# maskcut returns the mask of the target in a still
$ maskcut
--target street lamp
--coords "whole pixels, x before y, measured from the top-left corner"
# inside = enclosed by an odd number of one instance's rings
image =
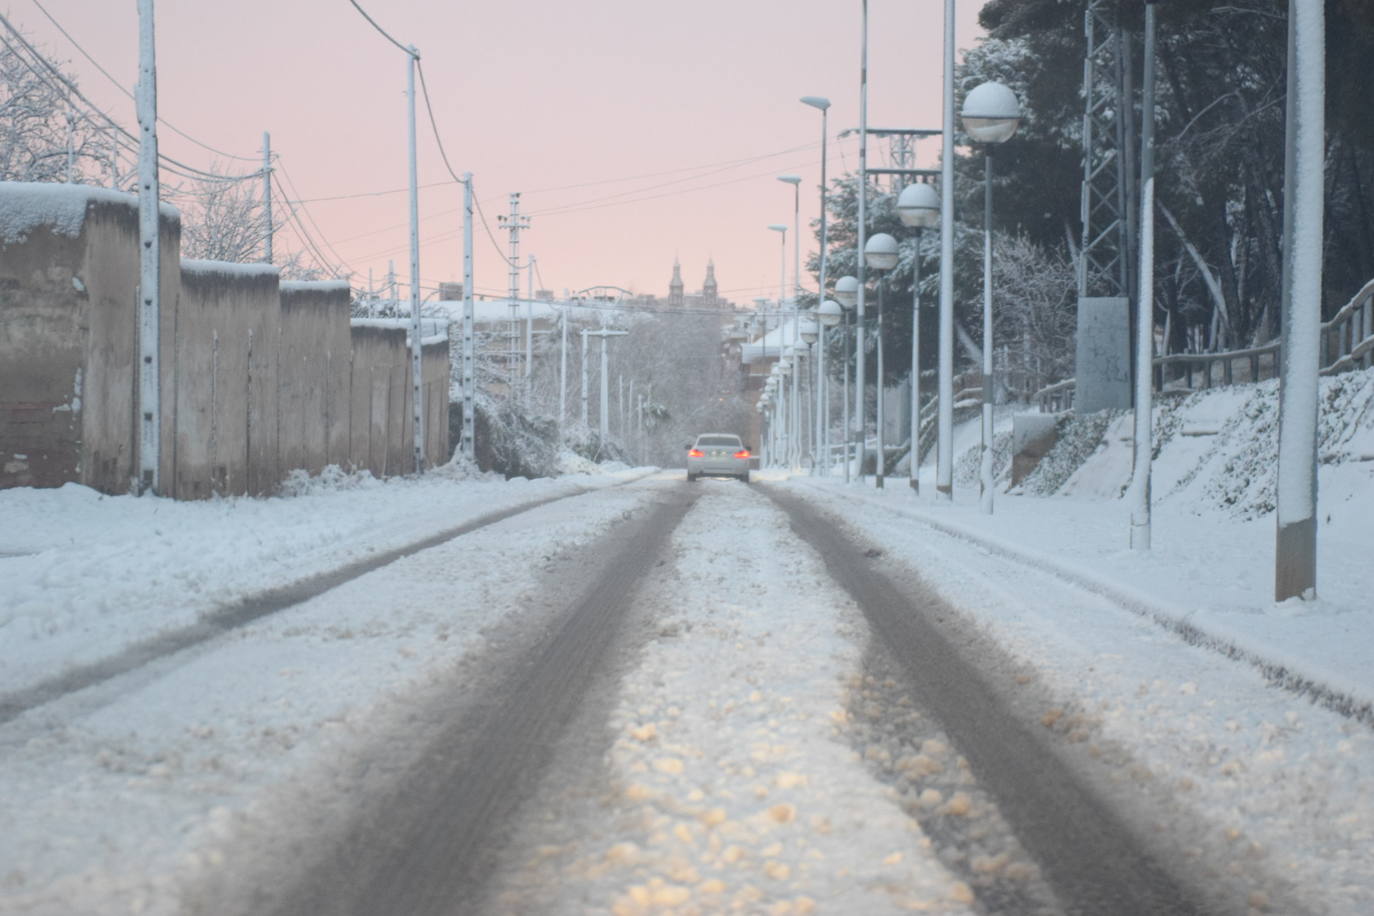
[[[937,227],[940,217],[940,197],[930,184],[916,183],[907,186],[898,197],[897,212],[903,225],[916,229],[916,243],[913,261],[913,288],[911,394],[911,432],[909,466],[909,485],[919,494],[920,432],[920,375],[921,371],[920,348],[920,310],[921,244],[925,228]]]
[[[781,245],[780,272],[780,282],[778,303],[779,315],[779,329],[783,327],[781,315],[783,311],[786,298],[786,235],[789,228],[783,224],[770,224],[768,228],[779,233]],[[788,422],[788,398],[783,396],[781,405],[784,416],[784,423]],[[790,442],[785,446],[790,457],[791,448]],[[791,431],[789,427],[789,436]]]
[[[884,427],[884,388],[883,319],[884,281],[886,272],[895,266],[898,260],[898,245],[896,239],[887,233],[876,233],[867,240],[864,250],[864,260],[869,267],[879,271],[878,286],[878,305],[875,331],[877,371],[876,394],[876,429],[875,484],[878,489],[884,488],[885,458]]]
[[[994,146],[1012,138],[1019,126],[1021,115],[1019,102],[1010,88],[998,82],[988,82],[975,87],[965,98],[962,113],[963,127],[973,141],[985,144],[985,200],[982,397],[982,437],[980,475],[980,504],[984,513],[991,514],[993,510],[993,333],[992,310],[992,175]]]
[[[777,176],[779,181],[792,185],[794,189],[794,266],[792,308],[793,314],[793,325],[792,343],[796,345],[799,325],[800,279],[800,248],[799,193],[801,177],[794,175]],[[791,454],[791,461],[794,472],[799,468],[803,442],[801,423],[800,381],[799,366],[794,364],[794,382],[791,402],[788,408],[792,411],[791,423],[793,438]]]
[[[842,384],[843,389],[842,416],[844,436],[844,479],[847,484],[850,479],[850,445],[852,433],[850,416],[849,377],[849,318],[848,311],[854,309],[857,302],[858,290],[858,278],[846,275],[835,282],[835,298],[845,310],[844,318],[845,324],[843,361],[842,372],[843,377]]]
[[[829,399],[826,395],[827,379],[825,372],[825,329],[837,326],[843,317],[844,309],[838,302],[827,298],[817,309],[817,318],[820,326],[819,345],[817,349],[818,370],[817,374],[821,384],[817,399],[817,414],[820,431],[819,451],[823,461],[822,473],[828,474],[830,463],[829,438],[829,419],[828,415]]]
[[[804,104],[821,111],[821,143],[820,204],[820,243],[818,297],[823,298],[827,283],[828,236],[827,231],[827,180],[826,176],[827,154],[827,119],[830,102],[826,97],[806,96],[799,100]],[[822,398],[826,386],[823,371],[823,355],[817,359],[817,449],[825,448],[828,436],[823,426],[823,411],[819,409],[824,402]],[[820,467],[823,473],[828,467],[828,454],[824,454],[825,464],[813,461],[813,469]]]

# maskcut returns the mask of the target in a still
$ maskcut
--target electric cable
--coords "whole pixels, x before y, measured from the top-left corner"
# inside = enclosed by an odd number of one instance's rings
[[[135,95],[105,69],[55,18],[38,0],[31,1],[49,21],[76,49],[89,62],[121,92],[129,98],[136,101]],[[220,156],[234,160],[254,162],[260,161],[260,157],[244,157],[228,153],[211,146],[184,132],[159,115],[157,120],[175,133],[194,144]]]
[[[363,17],[375,29],[389,41],[406,53],[418,60],[419,56],[418,52],[413,49],[402,44],[383,29],[359,4],[356,0],[350,0],[353,6]]]

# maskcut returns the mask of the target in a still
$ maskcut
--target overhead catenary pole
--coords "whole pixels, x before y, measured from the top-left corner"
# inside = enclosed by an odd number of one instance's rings
[[[270,133],[264,130],[263,137],[262,191],[263,225],[263,245],[264,263],[272,264],[274,260],[273,241],[274,228],[273,223],[271,189],[272,174],[271,159]]]
[[[529,226],[529,219],[519,214],[520,192],[511,192],[510,197],[510,216],[498,216],[498,223],[509,232],[509,253],[507,257],[509,270],[509,313],[507,349],[507,363],[508,397],[514,399],[517,388],[517,379],[521,374],[517,370],[520,361],[519,348],[519,279],[520,269],[519,250],[520,230]]]
[[[475,364],[473,266],[474,209],[472,173],[464,173],[464,215],[463,268],[464,283],[463,302],[463,342],[462,365],[463,393],[463,450],[467,459],[475,461]]]
[[[1291,0],[1288,5],[1288,67],[1286,176],[1284,192],[1284,247],[1276,536],[1275,601],[1316,598],[1317,550],[1317,464],[1321,302],[1323,245],[1325,125],[1324,112],[1325,23],[1323,3]]]
[[[416,141],[416,118],[415,71],[420,55],[413,45],[408,50],[407,68],[408,78],[408,127],[410,234],[411,377],[413,448],[412,468],[417,475],[424,470],[425,420],[423,391],[420,288],[418,190]]]
[[[1154,154],[1156,55],[1156,9],[1154,0],[1146,0],[1143,49],[1144,63],[1142,104],[1139,258],[1136,338],[1133,458],[1129,498],[1132,513],[1130,543],[1134,550],[1145,551],[1151,549],[1151,484],[1153,364],[1154,209],[1155,191]]]
[[[560,357],[559,419],[560,430],[566,425],[567,365],[569,310],[566,306],[559,309],[560,329],[561,338]]]
[[[140,280],[139,291],[139,435],[137,492],[160,493],[161,398],[160,385],[160,189],[158,171],[156,62],[153,0],[139,0],[140,63],[137,90],[138,119],[140,124],[139,179]]]
[[[954,177],[954,73],[955,51],[955,0],[945,0],[944,27],[944,60],[941,181],[941,236],[938,353],[938,398],[937,493],[944,501],[953,501],[953,364]]]

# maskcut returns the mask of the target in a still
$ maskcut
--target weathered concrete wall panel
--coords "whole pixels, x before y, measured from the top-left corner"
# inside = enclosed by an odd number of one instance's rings
[[[430,467],[447,462],[451,456],[448,450],[449,433],[448,422],[449,417],[448,404],[450,373],[450,361],[449,340],[445,338],[425,343],[422,349],[422,369],[426,422],[425,462]]]
[[[138,235],[137,198],[95,188],[0,182],[0,400],[0,486],[54,486],[76,481],[113,494],[128,491],[136,463]],[[179,222],[174,210],[166,209],[161,217],[162,269],[163,389],[171,385],[171,335],[174,330],[178,281]],[[169,425],[173,407],[164,401],[162,416]],[[162,473],[171,467],[170,456],[163,454]]]
[[[276,480],[275,460],[252,435],[262,427],[262,416],[275,413],[275,385],[268,386],[261,370],[279,320],[278,273],[272,266],[189,261],[183,263],[176,343],[175,497],[180,499],[203,498],[212,494],[239,495],[269,491]],[[255,356],[260,365],[256,374],[251,363]],[[265,460],[266,468],[253,466]]]
[[[330,463],[346,467],[350,461],[350,374],[351,370],[350,289],[345,282],[327,281],[323,282],[284,282],[281,286],[282,309],[309,330],[309,338],[304,344],[302,364],[297,367],[306,387],[304,409],[307,414],[317,411],[306,423],[312,437],[305,445],[305,468],[314,474]]]

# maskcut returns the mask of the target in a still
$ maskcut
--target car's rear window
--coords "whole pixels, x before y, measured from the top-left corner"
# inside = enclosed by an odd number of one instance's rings
[[[741,446],[741,440],[735,436],[702,436],[698,438],[697,446],[722,446],[738,448]]]

